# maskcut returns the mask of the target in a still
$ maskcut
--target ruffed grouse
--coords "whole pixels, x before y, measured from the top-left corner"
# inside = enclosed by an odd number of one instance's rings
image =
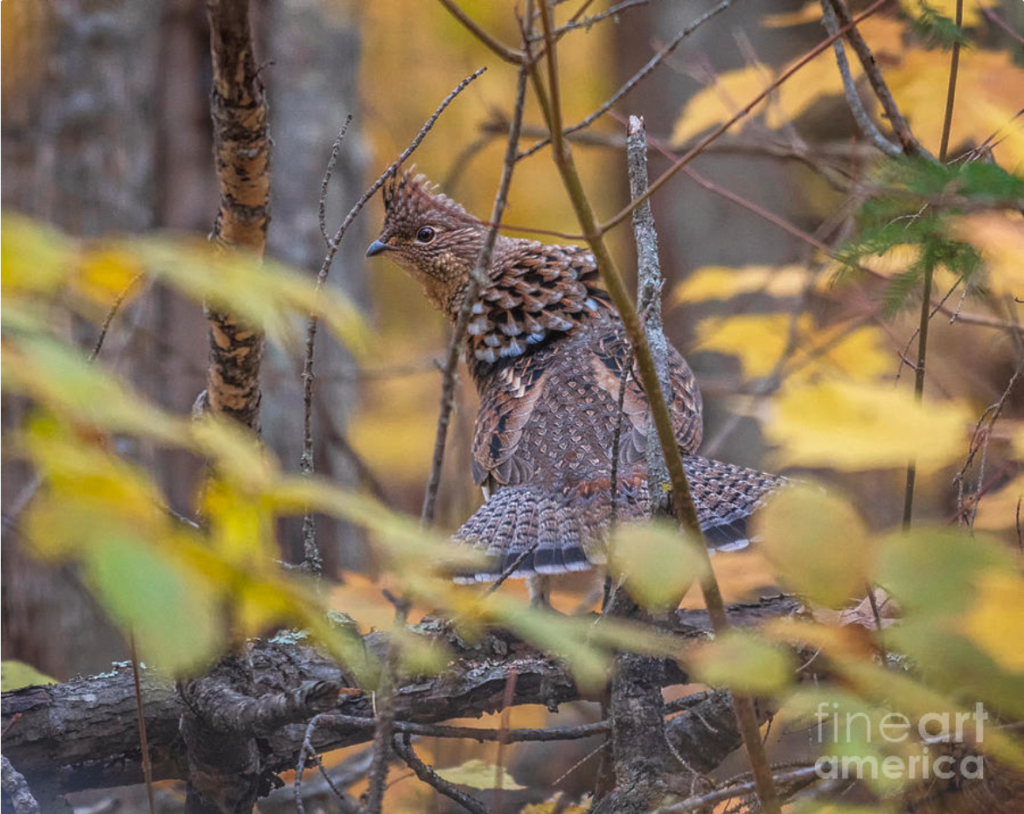
[[[472,471],[486,501],[458,531],[455,538],[485,548],[494,566],[469,578],[491,581],[517,563],[512,577],[528,577],[534,601],[546,602],[547,576],[586,569],[604,560],[602,540],[611,519],[610,475],[621,382],[632,357],[623,324],[600,283],[593,255],[581,247],[545,245],[535,241],[498,236],[489,271],[490,282],[473,305],[465,342],[466,357],[481,400],[475,428]],[[485,239],[487,227],[420,177],[406,173],[384,189],[386,218],[379,238],[370,245],[366,256],[386,255],[423,285],[429,299],[454,323]],[[677,351],[670,347],[674,426],[702,526],[710,547],[725,549],[746,546],[746,519],[784,479],[694,455],[702,436],[701,396],[692,371]],[[647,401],[634,370],[625,385],[619,449],[617,514],[624,520],[645,518],[651,513],[646,473]]]

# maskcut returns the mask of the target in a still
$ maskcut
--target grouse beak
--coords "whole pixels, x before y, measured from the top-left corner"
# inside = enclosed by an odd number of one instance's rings
[[[389,248],[388,244],[380,240],[374,240],[369,246],[366,252],[366,258],[377,256]]]

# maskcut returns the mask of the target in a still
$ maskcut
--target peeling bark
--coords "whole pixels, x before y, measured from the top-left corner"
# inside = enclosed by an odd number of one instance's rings
[[[263,253],[269,221],[270,143],[265,92],[255,60],[248,16],[249,0],[208,0],[213,66],[213,86],[210,103],[214,130],[214,147],[220,202],[212,237],[219,246],[247,251],[260,258]],[[228,313],[210,311],[210,358],[205,404],[214,412],[229,416],[255,431],[259,432],[260,367],[263,351],[263,334],[255,327],[242,324]]]
[[[254,56],[248,0],[207,0],[213,77],[210,105],[213,125],[215,165],[220,198],[212,239],[222,251],[241,251],[262,258],[269,221],[270,145],[266,97]],[[239,718],[252,690],[248,666],[231,657],[219,663],[207,677],[181,685],[180,693],[185,702],[180,729],[187,751],[186,814],[250,814],[259,793],[268,791],[260,749],[251,726],[242,726]],[[233,314],[206,309],[210,326],[209,359],[206,391],[198,397],[193,411],[209,411],[232,418],[259,435],[260,375],[264,338],[259,327],[240,322]],[[235,726],[218,726],[220,717],[235,714]]]

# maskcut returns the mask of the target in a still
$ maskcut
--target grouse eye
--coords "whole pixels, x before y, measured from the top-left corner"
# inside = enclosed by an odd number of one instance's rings
[[[420,229],[417,234],[416,241],[423,244],[430,243],[434,238],[436,234],[434,228],[428,226]]]

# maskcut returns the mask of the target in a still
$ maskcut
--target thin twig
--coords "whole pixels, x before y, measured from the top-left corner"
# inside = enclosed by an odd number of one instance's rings
[[[518,729],[482,728],[420,723],[396,720],[394,724],[394,732],[412,736],[438,738],[474,740],[480,742],[497,742],[504,738],[508,743],[519,742],[549,742],[584,739],[607,733],[611,725],[606,721],[567,727],[559,727],[543,729],[528,728]],[[332,713],[327,713],[327,723],[348,727],[371,728],[375,726],[375,719]]]
[[[569,32],[582,28],[588,29],[597,23],[616,16],[632,8],[647,4],[651,0],[623,0],[605,11],[580,19],[588,6],[594,1],[589,0],[574,15],[573,19],[564,25],[555,29],[554,34],[559,40]],[[535,35],[534,41],[542,40],[542,35]]]
[[[853,19],[844,0],[828,0],[847,38],[859,59],[869,83],[882,106],[883,110],[899,141],[905,154],[913,156],[918,155],[931,158],[930,154],[920,143],[913,134],[898,107],[879,69],[873,54],[856,26],[865,17],[864,13]]]
[[[407,734],[401,739],[395,738],[393,744],[394,750],[417,776],[420,780],[434,788],[438,792],[454,801],[473,814],[489,814],[487,807],[479,800],[438,775],[433,769],[425,764],[416,754],[410,743],[410,739]]]
[[[331,154],[322,180],[318,211],[319,225],[321,234],[328,247],[332,246],[330,237],[327,232],[326,221],[326,201],[329,185],[342,144],[347,134],[348,128],[352,120],[352,115],[348,114],[333,144]]]
[[[952,45],[949,77],[947,89],[947,94],[940,145],[939,162],[944,163],[947,158],[955,100],[961,43],[958,38]],[[963,0],[957,0],[955,16],[955,22],[958,30],[962,29],[963,13]]]
[[[922,403],[926,371],[928,331],[930,321],[931,293],[936,260],[928,255],[926,246],[926,255],[925,259],[922,300],[918,333],[918,347],[917,364],[915,370],[915,401]],[[954,107],[959,61],[959,41],[953,44],[939,156],[939,163],[946,163]],[[911,527],[917,468],[916,460],[910,460],[907,469],[902,524],[904,531]],[[963,9],[963,0],[957,0],[955,21],[958,29],[962,29]],[[828,0],[836,7],[842,4],[842,0]],[[885,102],[876,86],[876,92],[884,106]],[[907,149],[907,143],[901,135],[901,140]]]
[[[382,503],[387,503],[387,494],[383,486],[370,466],[354,448],[346,435],[337,424],[336,416],[322,402],[317,405],[318,409],[318,417],[324,432],[324,440],[328,447],[335,447],[344,457],[355,471],[359,484]]]
[[[564,129],[562,135],[566,137],[586,128],[609,110],[620,100],[629,93],[643,80],[690,35],[707,22],[725,10],[732,4],[733,0],[723,0],[682,29],[670,42],[661,49],[605,102],[598,109],[576,124]],[[537,141],[516,158],[520,160],[530,156],[551,143],[550,135]]]
[[[320,291],[325,284],[342,239],[350,226],[365,204],[412,154],[430,131],[442,113],[467,86],[481,75],[487,69],[482,67],[466,78],[449,93],[424,124],[411,143],[360,197],[341,223],[332,240],[328,241],[328,249],[316,279],[316,292]],[[300,461],[300,471],[305,475],[311,475],[314,470],[312,422],[312,410],[314,373],[313,368],[315,344],[319,321],[315,313],[308,318],[304,361],[302,374],[304,411],[303,426],[303,450]],[[303,519],[304,566],[314,573],[319,573],[322,563],[317,544],[315,515],[311,512],[306,512]]]
[[[895,382],[900,382],[903,367],[908,367],[913,370],[917,370],[915,364],[909,361],[907,356],[914,341],[919,335],[919,328],[916,328],[899,354],[900,358],[900,363],[895,376]],[[935,306],[930,313],[929,319],[933,318],[942,308],[959,286],[964,280],[962,274],[942,298]],[[965,285],[965,294],[967,288]]]
[[[963,485],[968,470],[980,450],[982,457],[977,480],[978,486],[975,493],[971,508],[970,529],[973,526],[982,493],[982,483],[984,476],[984,464],[988,446],[994,426],[999,419],[1008,398],[1024,372],[1024,353],[1019,359],[1016,367],[1000,397],[996,402],[988,406],[979,418],[972,436],[969,453],[962,467],[954,478],[958,485],[960,494],[958,502],[957,519],[962,525],[966,511],[963,498]],[[987,426],[983,426],[987,419]]]
[[[489,595],[495,592],[501,585],[515,574],[520,565],[533,554],[539,544],[539,539],[536,539],[532,544],[525,549],[508,565],[491,585],[486,590],[485,595]]]
[[[709,810],[717,803],[753,794],[756,790],[756,785],[753,781],[735,785],[657,809],[653,814],[683,814],[704,810]],[[795,791],[821,779],[819,766],[807,766],[789,772],[773,775],[773,780],[780,785],[790,786]]]
[[[1019,33],[996,13],[993,9],[983,4],[979,4],[978,8],[987,19],[1001,29],[1020,44],[1024,45],[1024,37]]]
[[[881,132],[865,109],[859,94],[847,60],[843,43],[841,38],[837,38],[833,43],[836,61],[843,83],[845,97],[856,122],[864,134],[879,151],[890,156],[902,155],[903,151],[901,147],[888,140]],[[837,35],[839,28],[838,21],[829,0],[821,0],[824,27],[830,35]]]
[[[501,180],[493,205],[489,228],[475,267],[468,282],[452,331],[445,362],[441,399],[431,466],[421,512],[421,523],[425,526],[431,525],[434,519],[447,438],[454,398],[458,362],[472,309],[482,289],[488,282],[492,254],[498,235],[499,225],[505,209],[517,152],[525,100],[526,67],[520,66],[513,115],[510,123],[508,141]]]
[[[102,348],[110,327],[116,315],[134,287],[145,276],[145,272],[139,272],[116,297],[108,311],[101,325],[99,334],[93,348],[87,358],[90,363],[97,358]]]
[[[325,781],[338,800],[344,814],[365,814],[366,809],[356,800],[337,785],[327,772],[312,743],[313,736],[318,725],[325,717],[329,717],[329,713],[322,713],[313,717],[307,725],[295,768],[295,778],[292,790],[296,808],[299,814],[305,814],[302,785],[307,756],[311,756],[315,761]]]
[[[514,666],[508,673],[503,693],[497,752],[495,763],[496,768],[495,785],[495,796],[493,808],[494,814],[502,814],[506,749],[509,742],[508,734],[511,709],[514,704],[517,674]]]
[[[154,814],[155,810],[152,765],[148,744],[138,660],[135,642],[134,632],[129,632],[128,640],[135,695],[141,754],[141,765],[146,789],[149,814]]]

